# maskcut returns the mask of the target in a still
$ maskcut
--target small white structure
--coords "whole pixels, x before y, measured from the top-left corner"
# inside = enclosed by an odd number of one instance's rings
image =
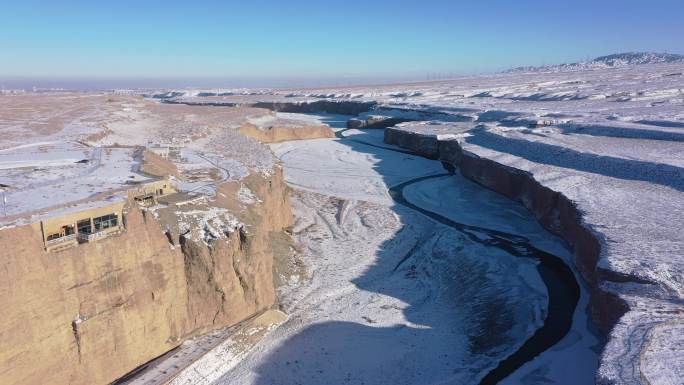
[[[155,145],[148,146],[148,150],[163,158],[167,159],[169,156],[170,151],[170,147],[157,144],[153,144]]]
[[[150,143],[147,147],[148,150],[163,158],[173,160],[180,161],[181,157],[182,145],[168,145],[156,143]]]

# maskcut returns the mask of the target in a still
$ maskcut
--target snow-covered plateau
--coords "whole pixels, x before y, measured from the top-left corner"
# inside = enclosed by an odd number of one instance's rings
[[[684,385],[684,81],[682,58],[652,54],[619,54],[581,63],[407,84],[303,89],[148,90],[137,92],[30,92],[0,96],[0,190],[3,203],[0,236],[6,246],[0,301],[8,315],[0,320],[0,368],[8,384],[33,383],[50,374],[56,383],[181,384],[575,384]],[[45,249],[29,223],[126,199],[126,230],[109,238],[53,253]],[[171,179],[178,191],[145,208],[125,196],[126,190],[162,177]],[[249,136],[280,128],[268,147]],[[295,132],[304,127],[323,128],[308,137]]]
[[[354,114],[348,125],[356,129],[338,133],[338,142],[324,140],[287,143],[272,147],[284,164],[288,183],[303,191],[298,197],[300,210],[316,210],[315,220],[306,226],[318,252],[308,263],[337,254],[359,259],[359,250],[376,255],[361,272],[350,272],[357,260],[332,267],[340,276],[364,274],[351,281],[369,292],[360,297],[339,284],[339,293],[319,293],[313,283],[310,295],[323,295],[318,306],[307,308],[290,322],[309,324],[315,312],[323,311],[330,321],[309,326],[301,334],[286,326],[273,334],[279,343],[270,340],[223,378],[225,384],[234,375],[248,383],[276,383],[292,370],[300,374],[299,383],[313,383],[324,378],[368,383],[364,370],[383,372],[388,382],[468,383],[457,369],[446,377],[447,364],[428,357],[429,346],[440,352],[443,341],[455,347],[457,330],[469,322],[452,315],[440,321],[440,312],[433,309],[430,321],[416,316],[415,303],[436,308],[449,289],[443,274],[447,270],[429,271],[421,257],[425,244],[401,247],[413,250],[410,275],[423,282],[422,273],[433,278],[427,291],[441,293],[427,299],[405,298],[402,290],[393,288],[392,269],[384,268],[385,252],[412,235],[401,226],[411,215],[391,201],[387,190],[403,180],[436,172],[431,163],[423,166],[409,161],[412,153],[440,160],[462,176],[523,204],[545,229],[563,239],[573,253],[567,261],[578,273],[587,302],[580,301],[576,312],[589,317],[572,324],[577,331],[510,376],[520,383],[683,384],[684,348],[681,344],[684,315],[684,96],[684,64],[679,61],[634,65],[626,58],[624,63],[549,71],[519,71],[412,84],[321,89],[262,90],[257,93],[201,96],[176,95],[177,102],[267,106],[283,113],[320,112]],[[423,206],[486,228],[521,232],[518,209],[497,207],[446,188],[439,179],[407,195],[423,199]],[[528,297],[539,287],[539,280],[521,271],[497,275],[505,262],[478,258],[469,261],[486,264],[487,287],[518,286],[515,276],[524,277]],[[381,210],[372,205],[393,207],[395,219],[389,216],[377,241],[353,241],[347,250],[344,242],[366,223],[364,210]],[[581,380],[558,372],[557,367],[572,368],[587,357],[589,348],[560,358],[548,358],[569,346],[568,339],[580,340],[579,346],[592,346],[599,353],[594,374]],[[354,321],[375,303],[403,309],[405,321],[391,320]],[[456,348],[448,363],[475,371],[478,360]],[[328,337],[327,327],[341,330],[332,352],[311,350]],[[412,330],[423,324],[417,341],[387,329],[401,323]],[[377,351],[346,333],[380,339],[387,349]],[[359,364],[359,370],[346,377],[339,372],[348,357]],[[453,236],[444,234],[424,258],[441,256],[439,243]],[[390,162],[382,158],[382,148],[403,148]],[[450,263],[449,270],[468,260],[466,250]],[[421,352],[413,357],[395,344],[407,344]],[[411,218],[411,231],[421,235],[423,225]],[[534,298],[513,295],[533,310]],[[428,360],[419,378],[414,376],[421,360]],[[594,329],[604,342],[591,344]],[[409,284],[397,285],[418,296]],[[452,323],[448,333],[436,329]],[[372,165],[359,170],[359,165],[368,160]],[[445,230],[436,229],[427,231],[431,236]],[[443,333],[432,343],[431,333]]]

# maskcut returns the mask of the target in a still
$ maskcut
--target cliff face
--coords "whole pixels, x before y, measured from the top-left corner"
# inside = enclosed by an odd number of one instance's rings
[[[224,100],[216,101],[181,98],[179,99],[164,99],[162,103],[169,104],[182,104],[192,106],[240,107],[244,107],[261,108],[279,112],[298,113],[323,113],[349,115],[358,115],[369,111],[376,107],[378,103],[370,101],[330,100],[318,100],[312,101],[308,100],[292,101],[265,101],[249,102],[237,100],[233,101]]]
[[[276,302],[273,272],[273,256],[287,251],[277,249],[271,241],[274,234],[279,234],[292,223],[291,209],[287,195],[287,188],[283,182],[281,169],[277,169],[273,176],[265,177],[259,174],[252,174],[243,180],[225,183],[218,190],[217,199],[213,204],[217,207],[226,208],[237,217],[244,226],[230,233],[225,241],[221,240],[208,244],[179,235],[179,242],[185,256],[185,273],[188,283],[188,308],[192,316],[191,327],[194,334],[221,326],[233,324],[271,306]],[[241,189],[246,187],[261,201],[256,204],[245,205],[235,198]]]
[[[369,111],[374,108],[377,104],[376,102],[347,101],[327,100],[319,100],[317,101],[291,102],[263,102],[251,103],[251,107],[268,109],[274,111],[300,113],[328,113],[333,114],[356,115]]]
[[[600,272],[597,267],[601,249],[599,241],[593,233],[583,225],[582,216],[575,204],[562,194],[540,184],[530,173],[516,169],[476,155],[463,150],[457,140],[441,140],[436,136],[396,129],[386,128],[384,141],[414,151],[418,154],[433,159],[438,159],[451,166],[458,168],[462,175],[484,186],[523,204],[547,230],[564,239],[572,248],[574,261],[579,271],[591,286],[591,305],[592,317],[604,334],[608,333],[618,320],[627,310],[627,305],[619,298],[613,294],[600,289]]]
[[[122,235],[79,246],[59,253],[46,253],[42,247],[40,234],[29,226],[0,231],[4,268],[0,273],[3,284],[0,300],[5,315],[0,319],[0,361],[2,384],[40,384],[47,379],[56,384],[97,384],[106,383],[142,363],[176,346],[187,328],[188,315],[185,278],[183,272],[183,257],[179,249],[173,250],[155,222],[145,221],[140,210],[132,209],[126,217],[127,229]]]
[[[334,132],[326,125],[291,126],[279,126],[264,128],[260,128],[251,124],[245,124],[240,128],[240,132],[245,135],[253,138],[263,143],[274,143],[291,140],[297,140],[323,138],[330,138],[334,137]]]
[[[547,229],[565,239],[572,248],[575,265],[588,284],[591,316],[606,338],[601,352],[595,379],[596,384],[648,384],[678,382],[684,372],[683,349],[679,337],[684,316],[682,272],[684,268],[681,258],[684,242],[681,230],[684,182],[677,158],[669,158],[665,153],[682,153],[682,143],[669,132],[654,129],[650,137],[633,135],[639,127],[610,123],[601,127],[605,130],[623,130],[627,134],[614,138],[604,133],[589,136],[580,131],[558,131],[561,123],[542,129],[508,129],[502,126],[482,125],[468,127],[426,123],[402,125],[385,130],[385,142],[406,147],[442,161],[472,180],[524,204]],[[592,127],[591,122],[575,123],[570,127]]]
[[[393,126],[400,123],[411,121],[412,119],[403,118],[399,117],[375,116],[370,116],[366,118],[353,118],[347,121],[347,128],[355,129],[368,128],[385,128]]]
[[[219,242],[207,245],[172,235],[167,237],[155,217],[130,203],[125,219],[126,230],[120,235],[55,253],[44,252],[40,233],[29,225],[1,230],[2,264],[0,271],[0,307],[4,310],[0,322],[0,384],[40,384],[48,380],[53,384],[106,384],[180,344],[183,340],[200,332],[233,324],[273,305],[275,301],[272,268],[274,250],[267,240],[291,223],[291,215],[281,172],[277,171],[272,177],[253,174],[242,182],[252,190],[260,202],[254,205],[238,206],[235,195],[239,181],[222,185],[216,205],[232,208],[247,230],[232,232]]]

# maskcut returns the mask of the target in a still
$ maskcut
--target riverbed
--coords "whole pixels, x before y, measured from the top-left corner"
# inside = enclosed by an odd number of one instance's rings
[[[284,165],[286,181],[295,189],[294,203],[297,219],[294,235],[303,246],[301,255],[307,274],[282,278],[289,283],[280,290],[281,306],[290,319],[263,339],[235,368],[222,376],[216,383],[283,384],[356,383],[373,384],[457,383],[462,384],[493,383],[504,377],[503,383],[591,383],[598,362],[594,348],[598,342],[586,317],[587,294],[581,280],[575,280],[569,253],[562,242],[543,230],[522,206],[455,175],[446,175],[440,163],[402,152],[380,142],[377,130],[355,130],[341,133],[337,139],[321,139],[273,144],[272,149]],[[563,280],[543,272],[545,263],[541,254],[576,285],[574,297],[572,282],[549,288]],[[566,327],[556,328],[541,342],[535,338],[552,318],[562,317]],[[324,116],[322,120],[341,130],[344,118]],[[501,370],[500,363],[510,362]]]

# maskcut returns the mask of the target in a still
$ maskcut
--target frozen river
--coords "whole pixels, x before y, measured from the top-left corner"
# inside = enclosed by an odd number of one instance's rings
[[[523,207],[456,175],[446,175],[440,163],[398,151],[380,141],[379,131],[346,131],[337,138],[280,143],[271,147],[284,164],[286,181],[296,190],[294,204],[296,211],[295,235],[304,247],[302,258],[307,271],[304,277],[285,277],[289,284],[280,290],[281,305],[290,319],[267,336],[239,363],[215,383],[268,384],[444,384],[493,383],[506,376],[502,383],[592,383],[597,363],[594,347],[599,343],[589,329],[586,309],[588,296],[583,286],[579,289],[567,264],[571,255],[559,240],[543,230]],[[343,125],[343,117],[325,117],[325,121]]]

